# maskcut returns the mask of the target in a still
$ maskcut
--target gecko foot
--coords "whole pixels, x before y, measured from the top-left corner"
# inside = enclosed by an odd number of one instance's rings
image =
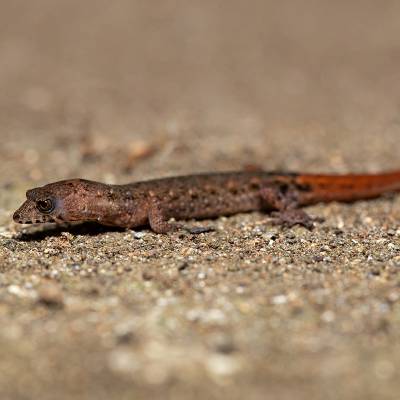
[[[323,222],[323,219],[319,218],[314,218],[308,215],[307,213],[300,209],[288,209],[281,211],[276,211],[271,213],[272,219],[272,223],[276,225],[280,225],[291,228],[295,225],[300,225],[310,230],[314,229],[314,222]]]
[[[150,226],[154,232],[161,234],[163,234],[175,232],[186,229],[182,224],[174,222],[160,221],[159,221],[155,224],[150,221]]]

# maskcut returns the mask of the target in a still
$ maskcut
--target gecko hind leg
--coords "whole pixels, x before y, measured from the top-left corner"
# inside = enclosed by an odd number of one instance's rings
[[[314,222],[320,221],[320,218],[314,218],[308,215],[304,210],[297,208],[298,206],[295,195],[289,191],[284,192],[278,188],[265,187],[260,190],[260,195],[267,206],[276,210],[271,213],[273,224],[280,225],[287,227],[292,227],[295,225],[300,225],[310,230],[314,229]]]
[[[275,211],[271,213],[272,221],[273,225],[281,225],[285,227],[292,227],[296,225],[303,226],[311,231],[314,227],[314,222],[319,220],[317,218],[313,218],[304,211],[300,209],[287,209],[282,211]]]

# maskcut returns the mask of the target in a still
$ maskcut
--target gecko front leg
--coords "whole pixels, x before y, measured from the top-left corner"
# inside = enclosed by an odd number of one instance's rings
[[[203,227],[187,227],[180,223],[174,222],[172,223],[168,222],[169,214],[162,205],[158,199],[153,198],[148,212],[148,221],[151,228],[154,232],[163,234],[179,230],[184,230],[191,234],[195,234],[195,235],[203,233],[211,232],[215,230],[214,228],[209,226]]]
[[[169,232],[178,230],[181,226],[178,224],[168,222],[168,217],[167,213],[165,209],[161,204],[159,200],[155,198],[152,198],[148,213],[148,218],[149,224],[151,228],[154,232],[163,234]]]

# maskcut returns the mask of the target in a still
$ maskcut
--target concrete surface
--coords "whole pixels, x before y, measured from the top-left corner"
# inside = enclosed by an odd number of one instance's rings
[[[400,197],[387,198],[350,205],[337,204],[312,206],[308,213],[326,218],[314,231],[274,228],[266,216],[256,213],[208,221],[217,231],[198,235],[174,233],[163,237],[147,230],[121,231],[85,226],[67,228],[16,226],[11,220],[12,211],[23,201],[25,190],[60,178],[79,177],[119,183],[160,176],[211,170],[240,169],[248,163],[268,168],[320,172],[372,171],[400,167],[399,155],[400,3],[366,1],[136,1],[2,1],[0,23],[0,399],[134,399],[147,398],[202,399],[398,399],[400,352]]]

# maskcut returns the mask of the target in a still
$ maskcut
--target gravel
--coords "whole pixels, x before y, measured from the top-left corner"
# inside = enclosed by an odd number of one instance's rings
[[[187,221],[188,230],[158,236],[148,229],[128,231],[85,224],[60,226],[17,226],[10,218],[28,189],[54,180],[77,177],[120,183],[181,173],[238,169],[250,164],[272,169],[342,172],[399,168],[398,75],[397,39],[399,35],[398,3],[385,6],[354,1],[343,5],[325,1],[305,7],[261,1],[244,7],[242,2],[165,2],[161,4],[122,2],[119,7],[110,3],[41,0],[38,4],[4,4],[0,18],[3,33],[0,43],[0,160],[0,399],[128,399],[135,398],[214,399],[218,398],[279,399],[393,399],[398,398],[400,353],[400,198],[395,196],[352,204],[317,205],[306,209],[312,216],[324,218],[311,232],[299,226],[289,229],[275,226],[269,217],[258,212],[207,221]]]

